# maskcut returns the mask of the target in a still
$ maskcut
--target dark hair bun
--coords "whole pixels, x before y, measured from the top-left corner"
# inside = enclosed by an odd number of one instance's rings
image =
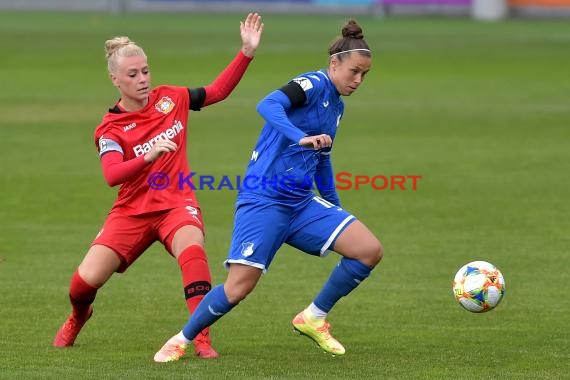
[[[355,20],[350,20],[343,26],[342,31],[342,37],[347,38],[363,39],[364,37],[362,29],[357,23]]]

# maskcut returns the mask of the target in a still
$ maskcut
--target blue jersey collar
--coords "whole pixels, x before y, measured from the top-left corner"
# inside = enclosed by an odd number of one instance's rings
[[[316,72],[322,75],[323,75],[336,95],[340,98],[341,96],[329,76],[326,69],[322,69]]]

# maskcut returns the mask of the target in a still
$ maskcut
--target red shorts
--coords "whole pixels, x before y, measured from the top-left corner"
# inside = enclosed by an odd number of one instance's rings
[[[197,227],[204,233],[202,214],[199,208],[188,206],[137,216],[127,216],[114,211],[109,214],[97,236],[91,245],[105,245],[117,253],[123,263],[116,272],[122,273],[151,245],[156,241],[160,241],[172,256],[172,240],[176,231],[185,225],[192,225]]]

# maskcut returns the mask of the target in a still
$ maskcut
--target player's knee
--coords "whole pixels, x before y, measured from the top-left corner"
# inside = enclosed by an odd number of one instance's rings
[[[229,291],[226,291],[226,296],[228,300],[229,304],[236,305],[245,299],[249,294],[250,293],[239,289],[233,289]]]
[[[235,284],[231,286],[227,286],[227,282],[224,286],[224,291],[228,300],[231,305],[236,305],[242,301],[250,294],[253,289],[253,287],[248,284]]]
[[[366,253],[365,255],[368,266],[374,267],[380,262],[383,257],[384,251],[383,247],[380,241],[374,238],[369,241],[366,245],[366,250],[365,248]]]
[[[77,271],[82,280],[89,285],[96,288],[100,288],[104,285],[114,272],[115,271],[111,271],[105,270],[107,268],[92,267],[88,267],[80,265]]]
[[[112,275],[114,273],[120,269],[122,262],[118,254],[111,249],[101,245],[93,245],[89,250],[78,268],[78,273],[86,283],[94,287],[101,287]]]
[[[373,251],[374,252],[374,256],[376,260],[376,261],[375,265],[379,263],[383,257],[384,253],[384,249],[380,241],[376,240],[376,244]]]

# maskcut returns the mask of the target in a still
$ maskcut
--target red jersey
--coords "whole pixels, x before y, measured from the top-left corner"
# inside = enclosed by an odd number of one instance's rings
[[[186,184],[179,189],[178,184],[179,175],[188,176],[190,172],[186,147],[190,98],[188,87],[160,86],[150,91],[148,104],[140,111],[118,113],[108,112],[95,131],[95,143],[101,156],[107,152],[118,151],[122,153],[124,161],[136,158],[150,151],[156,141],[166,138],[176,143],[178,147],[176,151],[164,154],[154,161],[148,164],[134,177],[121,185],[118,196],[111,211],[118,211],[127,215],[136,215],[189,205],[198,207],[198,202],[192,188]],[[155,190],[149,186],[148,179],[155,172],[166,173],[170,182],[163,190]]]
[[[137,215],[186,206],[199,207],[192,187],[187,182],[191,173],[187,158],[186,147],[189,109],[197,110],[225,99],[237,85],[253,58],[246,56],[240,50],[236,56],[212,83],[204,87],[189,89],[185,87],[167,86],[158,86],[150,92],[148,104],[141,110],[134,112],[114,112],[117,108],[109,111],[95,131],[95,143],[101,156],[110,151],[117,156],[122,155],[121,170],[112,170],[106,165],[115,164],[119,158],[111,155],[102,158],[103,171],[106,179],[111,186],[117,183],[122,183],[116,200],[111,211],[119,211],[126,215]],[[178,150],[164,154],[151,163],[146,164],[141,156],[150,151],[155,143],[161,139],[169,139],[177,144]],[[150,187],[149,180],[155,172],[166,176],[170,183],[161,190]],[[190,96],[192,96],[192,105],[190,108]]]

